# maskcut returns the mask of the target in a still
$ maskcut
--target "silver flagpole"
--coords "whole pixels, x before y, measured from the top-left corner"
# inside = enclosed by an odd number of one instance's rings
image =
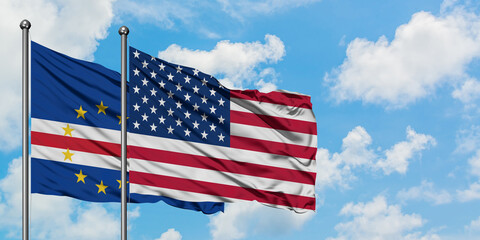
[[[29,117],[28,113],[29,109],[29,31],[31,24],[27,19],[20,22],[20,27],[22,30],[22,102],[22,236],[23,240],[29,240],[29,196],[30,192],[29,187],[29,172],[30,168],[29,163]]]
[[[127,35],[129,34],[129,30],[126,26],[122,26],[119,30],[119,34],[121,35],[121,187],[121,240],[127,240],[127,173]]]

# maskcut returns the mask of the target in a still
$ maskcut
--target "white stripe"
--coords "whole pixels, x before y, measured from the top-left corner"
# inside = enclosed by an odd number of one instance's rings
[[[200,202],[252,202],[250,201],[224,197],[192,192],[183,191],[179,190],[162,188],[151,186],[142,185],[130,183],[130,193],[136,193],[146,195],[160,196],[164,196],[176,199],[183,201]],[[305,209],[300,208],[296,208],[280,205],[261,203],[261,204],[272,207],[293,210],[298,213],[304,213],[310,211]]]
[[[315,117],[312,110],[308,109],[290,106],[270,103],[262,102],[247,100],[243,99],[231,98],[230,101],[230,110],[259,114],[290,119],[297,120],[312,122],[316,122]]]
[[[287,131],[248,125],[241,124],[235,123],[230,123],[230,131],[232,136],[237,136],[258,139],[277,142],[298,145],[310,147],[317,147],[317,136],[309,134],[293,132]]]
[[[156,175],[160,175],[199,181],[214,183],[218,183],[226,185],[247,188],[284,193],[309,197],[314,197],[314,185],[298,183],[289,181],[258,177],[246,175],[199,168],[186,166],[135,159],[130,159],[130,170],[138,172],[151,173]]]
[[[70,164],[75,164],[108,169],[116,170],[120,170],[120,163],[121,161],[119,157],[109,156],[105,155],[82,152],[81,151],[69,150],[69,152],[75,154],[71,157],[72,161],[68,160],[64,160],[64,156],[63,152],[66,152],[67,149],[58,148],[36,145],[32,144],[31,147],[32,148],[31,157],[41,159],[48,160]]]
[[[304,171],[315,172],[315,160],[278,155],[259,152],[232,148],[201,143],[191,142],[187,142],[180,140],[129,133],[128,136],[128,145],[174,152],[181,153],[186,153],[194,155],[205,156],[228,160],[232,160],[263,165],[283,168]]]
[[[94,127],[63,122],[32,118],[32,123],[31,130],[37,132],[41,132],[64,136],[65,132],[63,128],[66,128],[68,123],[71,129],[75,129],[72,131],[72,137],[82,138],[91,140],[108,142],[120,144],[121,134],[120,130],[114,130],[102,128],[98,128]]]

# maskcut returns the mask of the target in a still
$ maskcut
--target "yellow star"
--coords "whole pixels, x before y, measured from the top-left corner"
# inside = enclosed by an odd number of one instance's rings
[[[71,158],[74,154],[70,152],[69,151],[68,147],[66,152],[62,152],[64,155],[65,156],[64,161],[68,159],[69,160],[72,162],[72,159]]]
[[[115,180],[119,183],[119,187],[117,188],[121,189],[122,185],[121,184],[121,180]],[[127,181],[127,185],[129,182],[130,181]]]
[[[117,117],[119,120],[119,126],[121,123],[121,116],[117,115]],[[129,119],[128,115],[127,118],[128,119]]]
[[[103,185],[103,181],[101,181],[101,184],[97,184],[95,185],[99,188],[97,193],[103,192],[106,196],[106,194],[105,190],[108,186]]]
[[[64,136],[68,135],[67,134],[72,137],[72,131],[75,129],[70,128],[68,123],[66,128],[63,128],[65,132]]]
[[[96,105],[98,109],[99,109],[97,114],[100,114],[101,112],[105,114],[103,115],[106,115],[105,109],[109,108],[107,107],[109,106],[105,106],[104,107],[103,102],[102,100],[100,105]]]
[[[77,178],[77,183],[81,181],[85,184],[85,180],[84,180],[87,175],[83,175],[82,172],[82,170],[80,170],[80,173],[76,174],[74,175],[76,175],[78,179]]]
[[[79,109],[75,109],[76,112],[78,113],[77,118],[78,118],[81,116],[84,120],[85,118],[84,114],[88,112],[84,110],[83,110],[81,105]]]

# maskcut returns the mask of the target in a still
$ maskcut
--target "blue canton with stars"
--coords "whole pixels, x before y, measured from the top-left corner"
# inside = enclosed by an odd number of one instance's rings
[[[168,138],[225,146],[229,146],[230,140],[230,91],[225,88],[212,76],[201,72],[196,69],[170,63],[151,56],[130,46],[130,103],[128,127],[130,132]]]

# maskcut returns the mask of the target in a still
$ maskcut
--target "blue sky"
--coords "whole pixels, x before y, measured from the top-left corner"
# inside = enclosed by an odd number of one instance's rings
[[[226,205],[225,213],[208,216],[195,212],[173,208],[161,203],[129,206],[129,239],[425,239],[480,239],[480,233],[480,36],[480,5],[477,1],[433,0],[418,1],[288,0],[267,0],[169,1],[93,0],[85,1],[25,0],[21,1],[5,0],[0,3],[0,29],[2,33],[0,76],[2,100],[0,106],[0,239],[18,239],[21,231],[20,126],[21,98],[20,21],[26,17],[32,22],[31,39],[46,46],[74,57],[91,60],[118,71],[120,67],[120,39],[117,31],[123,24],[130,28],[129,45],[166,60],[194,67],[214,75],[229,87],[264,90],[284,89],[310,95],[318,124],[317,185],[317,212],[300,215],[251,203]],[[34,195],[32,199],[32,239],[119,239],[119,204],[91,204],[64,197]]]

